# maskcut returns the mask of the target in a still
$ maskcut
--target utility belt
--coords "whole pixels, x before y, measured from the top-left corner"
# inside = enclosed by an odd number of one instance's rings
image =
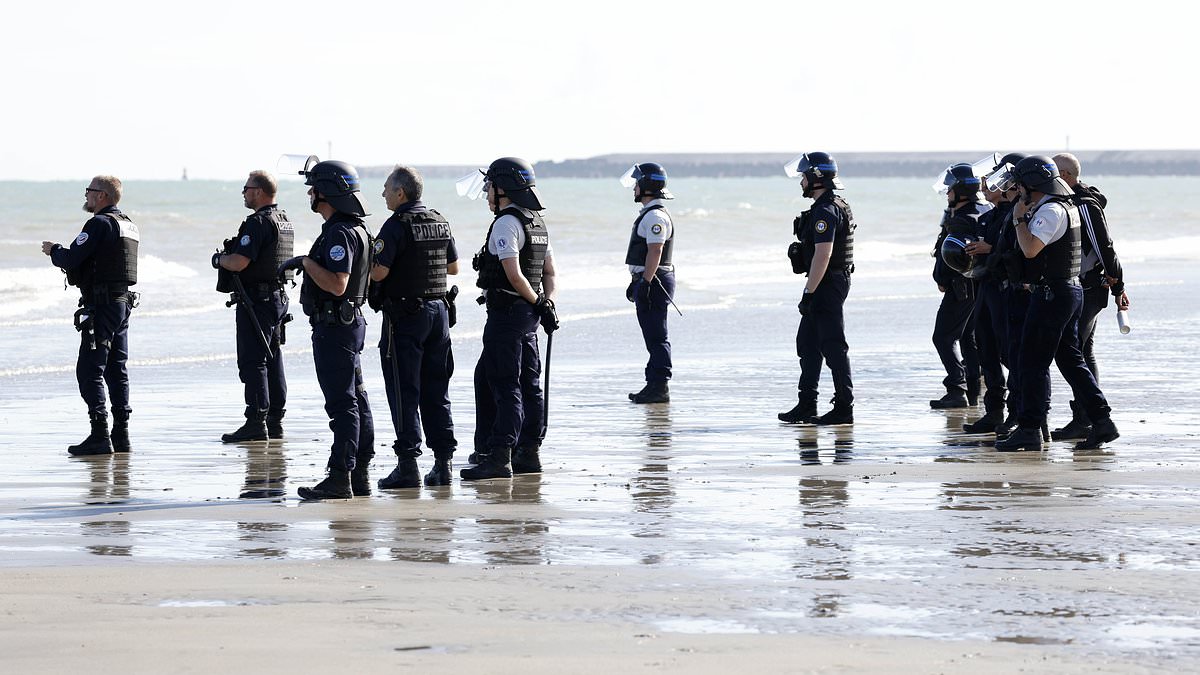
[[[121,284],[94,284],[90,288],[82,290],[80,304],[82,306],[89,302],[97,304],[103,304],[111,302],[135,302],[139,294],[129,292],[129,284],[119,283]]]
[[[242,285],[245,291],[251,301],[261,301],[268,302],[272,300],[275,293],[280,293],[282,298],[286,301],[287,297],[283,288],[280,284],[274,283],[265,282]],[[226,303],[226,306],[230,306],[241,301],[241,295],[235,291],[230,293],[230,301]]]
[[[477,300],[478,303],[486,306],[488,310],[495,309],[508,309],[518,302],[526,302],[521,296],[504,291],[500,289],[487,289]]]
[[[413,315],[419,313],[426,303],[440,301],[446,302],[446,294],[423,296],[408,298],[401,297],[399,298],[388,297],[383,299],[382,306],[382,311],[393,316],[400,316]]]
[[[1036,283],[1027,285],[1032,297],[1040,297],[1049,303],[1055,296],[1055,289],[1060,290],[1072,287],[1079,288],[1080,284],[1077,278],[1071,278],[1067,279],[1043,279]]]
[[[338,325],[345,326],[354,324],[362,315],[360,306],[347,299],[340,300],[329,300],[317,302],[305,307],[311,325]]]

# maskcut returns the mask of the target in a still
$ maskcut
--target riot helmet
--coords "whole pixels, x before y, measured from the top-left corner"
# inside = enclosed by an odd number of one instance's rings
[[[786,175],[791,178],[803,176],[807,179],[807,185],[804,191],[804,196],[809,196],[814,188],[837,189],[845,189],[837,175],[838,169],[836,162],[832,156],[824,152],[814,152],[802,154],[784,165]]]
[[[660,164],[652,162],[633,165],[620,179],[622,186],[628,188],[637,187],[634,196],[634,202],[640,202],[642,197],[648,195],[662,199],[673,199],[673,195],[666,189],[667,176],[665,170]]]
[[[942,179],[933,186],[938,193],[948,195],[956,203],[960,201],[974,201],[978,198],[981,182],[972,164],[960,163],[947,168],[944,173]]]
[[[544,210],[536,185],[536,179],[532,165],[523,159],[512,157],[504,157],[494,161],[484,173],[487,183],[502,191],[504,196],[520,207],[536,211]]]
[[[1051,158],[1041,155],[1033,155],[1025,158],[1016,163],[1013,168],[1015,180],[1029,190],[1051,195],[1066,196],[1072,195],[1073,191],[1062,178],[1056,165]]]
[[[967,253],[966,247],[978,239],[971,235],[952,234],[945,237],[940,248],[940,257],[946,265],[955,271],[967,277],[974,278],[985,266],[976,267],[977,258]]]
[[[1016,187],[1016,179],[1012,169],[1022,160],[1029,155],[1017,152],[1011,152],[1002,157],[991,172],[985,177],[985,183],[988,189],[994,192],[1005,192]]]
[[[357,171],[352,165],[339,161],[327,160],[315,164],[300,173],[305,176],[305,184],[314,188],[317,193],[312,205],[314,212],[320,200],[327,203],[339,212],[358,217],[369,216],[365,202],[362,198],[359,188],[360,183]]]

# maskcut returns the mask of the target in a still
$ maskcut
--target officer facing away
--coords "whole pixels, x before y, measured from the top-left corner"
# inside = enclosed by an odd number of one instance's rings
[[[629,394],[629,400],[638,404],[668,402],[669,398],[668,381],[672,375],[672,362],[667,323],[668,309],[675,293],[675,280],[672,254],[674,241],[673,223],[663,201],[674,198],[666,187],[667,176],[662,166],[656,163],[644,163],[633,166],[621,179],[622,185],[633,189],[633,200],[642,207],[634,222],[625,261],[632,276],[626,295],[627,299],[635,304],[638,321],[649,357],[645,370],[646,384],[641,391]]]
[[[508,157],[495,160],[476,182],[464,190],[467,197],[476,198],[485,192],[494,218],[483,246],[472,263],[479,274],[477,285],[483,289],[487,312],[483,336],[483,347],[474,375],[477,416],[476,420],[474,465],[459,472],[463,480],[511,478],[514,473],[541,473],[539,450],[543,437],[544,398],[539,382],[541,366],[536,330],[540,322],[549,335],[559,327],[553,299],[555,292],[555,268],[547,230],[540,213],[543,209],[532,166],[523,159]]]
[[[1030,301],[1021,338],[1018,366],[1020,370],[1021,404],[1018,428],[1006,438],[996,442],[996,449],[1003,451],[1041,450],[1043,438],[1041,428],[1045,423],[1050,401],[1049,365],[1054,359],[1093,424],[1088,437],[1075,445],[1076,449],[1093,449],[1118,438],[1119,434],[1109,415],[1110,409],[1103,394],[1085,363],[1079,346],[1078,325],[1082,302],[1082,290],[1079,284],[1081,254],[1079,213],[1071,198],[1074,192],[1061,178],[1057,168],[1049,157],[1035,155],[1021,160],[993,179],[1001,189],[1016,185],[1022,194],[1013,211],[1015,233],[1021,250],[1031,265]]]
[[[368,467],[373,454],[374,428],[360,363],[360,355],[365,343],[366,324],[360,308],[366,299],[369,279],[370,255],[369,235],[361,218],[369,214],[359,191],[359,178],[354,166],[338,161],[323,161],[301,171],[306,177],[311,210],[325,218],[321,232],[307,255],[291,258],[279,267],[279,275],[293,269],[305,273],[299,301],[312,326],[313,356],[318,383],[323,393],[333,439],[326,478],[312,488],[302,487],[297,491],[302,499],[346,499],[370,494]]]
[[[90,434],[80,444],[67,447],[74,456],[130,452],[128,421],[131,412],[127,369],[128,349],[128,318],[138,296],[128,290],[137,282],[137,260],[140,235],[137,226],[116,207],[122,196],[122,183],[116,176],[95,176],[86,189],[83,209],[92,215],[68,248],[50,241],[42,241],[42,250],[55,266],[65,271],[68,282],[80,289],[79,309],[75,315],[75,326],[82,333],[76,372],[80,394],[88,406],[91,428]],[[105,388],[107,384],[114,419],[111,438],[107,419]]]
[[[796,339],[801,371],[798,387],[798,402],[795,408],[777,415],[782,422],[833,425],[853,423],[853,388],[844,327],[843,307],[849,292],[852,271],[855,223],[848,203],[832,191],[843,188],[834,159],[824,151],[804,154],[784,166],[788,177],[801,177],[802,195],[814,200],[812,207],[794,220],[793,227],[797,239],[788,250],[794,273],[807,275],[799,310],[802,316]],[[818,417],[816,406],[822,363],[827,363],[832,373],[835,392],[832,410]]]
[[[241,223],[234,239],[226,240],[224,250],[213,254],[212,264],[218,271],[217,291],[231,293],[231,302],[236,304],[236,338],[238,371],[245,390],[245,423],[241,428],[222,436],[222,442],[231,443],[283,438],[281,419],[285,412],[287,388],[281,347],[289,300],[282,283],[291,279],[294,272],[288,270],[282,280],[277,273],[278,267],[293,256],[294,230],[286,214],[276,203],[277,184],[273,176],[262,170],[250,172],[242,189],[244,206],[254,212]]]
[[[1094,378],[1099,382],[1099,372],[1094,353],[1094,338],[1099,314],[1108,304],[1108,296],[1110,291],[1119,310],[1128,310],[1130,302],[1125,290],[1122,267],[1115,252],[1104,212],[1108,200],[1097,188],[1079,181],[1081,166],[1079,160],[1071,153],[1060,153],[1052,157],[1063,179],[1073,190],[1081,218],[1081,244],[1082,256],[1080,280],[1083,290],[1083,302],[1079,323],[1080,347],[1086,363]],[[1076,401],[1071,401],[1072,419],[1067,425],[1052,432],[1052,439],[1059,440],[1085,438],[1091,426],[1084,410]]]
[[[397,467],[377,484],[382,489],[417,487],[421,482],[416,460],[421,453],[422,429],[434,454],[435,464],[423,481],[429,486],[450,485],[452,455],[456,448],[448,389],[454,366],[449,330],[452,323],[450,307],[454,300],[447,286],[447,275],[458,274],[458,255],[449,223],[438,213],[422,204],[423,179],[413,167],[396,166],[386,180],[382,194],[392,215],[385,221],[374,244],[374,261],[371,272],[373,306],[383,310],[385,320],[379,344],[383,374],[396,437],[393,447],[398,459]]]
[[[951,251],[965,250],[965,245],[979,239],[979,220],[982,213],[991,208],[989,204],[979,204],[981,181],[970,164],[960,163],[947,168],[941,186],[948,201],[934,249],[935,264],[933,278],[942,296],[936,316],[932,340],[947,375],[942,381],[946,392],[941,398],[929,400],[932,409],[961,408],[976,404],[980,390],[980,369],[973,324],[971,320],[975,302],[975,282],[973,276],[968,276],[969,268],[960,270],[947,263],[945,252],[948,244]],[[964,257],[970,262],[972,257],[964,253]],[[958,350],[963,353],[960,361]]]

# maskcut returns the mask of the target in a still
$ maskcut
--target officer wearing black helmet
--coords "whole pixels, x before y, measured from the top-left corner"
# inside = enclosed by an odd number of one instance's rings
[[[798,403],[793,409],[777,415],[782,422],[832,425],[853,423],[853,387],[844,326],[843,306],[850,288],[850,278],[853,271],[853,247],[856,225],[848,203],[832,191],[843,188],[834,159],[824,151],[804,154],[785,165],[785,173],[790,177],[801,177],[802,196],[814,199],[812,207],[794,220],[793,229],[798,241],[792,244],[788,252],[794,273],[807,275],[799,309],[802,316],[797,333],[797,351],[801,365],[801,374],[798,384]],[[831,369],[835,392],[832,410],[817,416],[818,386],[823,362]]]
[[[421,480],[416,459],[421,454],[422,430],[436,461],[424,480],[426,486],[450,485],[451,461],[456,447],[448,388],[454,367],[449,330],[452,324],[451,305],[454,301],[446,276],[458,273],[458,255],[450,225],[443,216],[423,203],[423,178],[414,168],[397,165],[384,182],[383,196],[392,215],[385,221],[374,244],[374,263],[371,271],[373,306],[383,311],[384,323],[379,345],[383,373],[392,420],[397,434],[393,446],[398,459],[397,467],[377,484],[382,489],[419,487]]]
[[[941,398],[928,401],[930,407],[936,409],[961,408],[976,404],[980,390],[980,367],[971,317],[975,302],[974,259],[964,248],[978,239],[980,217],[991,205],[979,202],[981,181],[971,164],[961,163],[947,168],[938,187],[946,196],[948,206],[944,212],[934,250],[935,263],[932,276],[942,296],[936,316],[932,340],[947,375],[942,381],[946,392]],[[947,256],[958,264],[947,264]],[[961,361],[958,352],[960,348],[962,353]]]
[[[1075,445],[1076,449],[1094,449],[1120,436],[1111,419],[1108,403],[1084,361],[1078,339],[1078,322],[1082,304],[1082,290],[1079,284],[1081,253],[1079,212],[1071,198],[1074,192],[1061,178],[1053,160],[1044,156],[1030,156],[992,178],[998,188],[1004,189],[1015,184],[1022,195],[1014,209],[1014,230],[1021,250],[1030,265],[1030,300],[1021,340],[1019,361],[1021,394],[1021,405],[1018,428],[1005,438],[997,441],[996,448],[1003,451],[1038,450],[1042,448],[1044,426],[1050,403],[1049,365],[1055,360],[1093,424],[1089,436]]]
[[[307,255],[289,259],[279,269],[279,274],[294,270],[304,273],[300,301],[313,329],[312,339],[315,368],[334,438],[327,466],[327,477],[312,488],[302,487],[297,491],[303,499],[346,499],[370,494],[368,467],[373,454],[374,428],[361,370],[360,355],[365,343],[366,324],[360,308],[367,296],[371,256],[368,233],[362,218],[369,214],[359,191],[359,178],[354,166],[338,161],[324,161],[308,166],[301,172],[306,178],[311,210],[325,218],[321,232]]]
[[[1052,157],[1063,179],[1072,188],[1081,217],[1081,239],[1082,257],[1080,281],[1083,289],[1083,303],[1079,323],[1080,346],[1086,364],[1098,383],[1099,373],[1094,353],[1094,340],[1099,313],[1107,306],[1110,292],[1120,310],[1127,310],[1130,304],[1123,279],[1123,269],[1115,252],[1104,212],[1108,200],[1097,187],[1080,182],[1081,164],[1072,153],[1060,153]],[[1081,405],[1071,400],[1072,420],[1063,427],[1052,431],[1054,440],[1068,440],[1086,437],[1091,425]]]
[[[227,241],[225,248],[212,256],[212,265],[218,272],[217,291],[232,294],[231,300],[236,306],[236,340],[239,377],[244,385],[246,422],[238,429],[221,437],[224,443],[255,441],[283,438],[282,421],[286,407],[287,387],[282,354],[283,325],[288,316],[288,298],[282,286],[294,274],[289,270],[281,280],[277,271],[280,265],[293,256],[294,230],[286,214],[276,203],[277,183],[269,173],[259,170],[250,173],[242,189],[243,205],[254,212],[242,222],[235,237]]]
[[[629,400],[639,404],[668,402],[669,398],[668,382],[672,375],[671,346],[668,337],[668,308],[674,297],[675,281],[673,262],[673,222],[663,202],[674,198],[666,187],[666,172],[660,164],[649,162],[633,166],[621,179],[622,185],[632,189],[634,202],[642,207],[634,222],[625,262],[633,276],[625,297],[635,304],[638,321],[649,357],[645,370],[646,383],[641,391],[629,394]]]
[[[75,325],[81,336],[76,372],[79,391],[88,407],[91,431],[80,444],[67,447],[70,455],[79,456],[130,452],[128,421],[131,413],[127,367],[128,351],[128,320],[137,296],[128,289],[137,283],[137,260],[140,235],[138,228],[117,206],[122,194],[122,182],[114,176],[95,176],[85,190],[84,210],[92,215],[68,248],[51,241],[42,241],[42,252],[67,275],[67,281],[80,289],[79,309],[75,315]],[[107,385],[114,420],[111,437],[107,418],[105,389]]]
[[[507,157],[495,160],[487,169],[459,181],[460,194],[474,199],[486,194],[489,207],[495,217],[489,228],[485,244],[476,255],[472,265],[479,273],[477,284],[483,290],[487,313],[483,336],[483,348],[474,375],[477,416],[472,461],[476,464],[459,472],[463,480],[511,478],[514,473],[541,473],[539,450],[543,437],[544,398],[539,382],[541,363],[536,332],[539,322],[549,335],[559,326],[552,298],[555,292],[555,270],[548,232],[540,214],[543,209],[532,166],[523,159]]]

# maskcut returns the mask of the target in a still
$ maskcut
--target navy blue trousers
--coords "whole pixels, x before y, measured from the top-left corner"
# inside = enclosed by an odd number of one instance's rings
[[[496,448],[539,447],[543,437],[541,428],[544,412],[544,396],[540,385],[541,365],[537,336],[539,320],[533,306],[521,299],[502,299],[489,301],[483,337],[483,349],[474,373],[476,411],[475,450],[485,451]]]
[[[368,464],[374,454],[374,426],[361,371],[360,355],[365,343],[366,323],[360,314],[351,325],[314,324],[312,337],[314,361],[318,382],[325,399],[325,409],[330,419],[329,426],[334,435],[328,467],[339,470],[353,470],[357,463]]]
[[[394,448],[398,457],[418,457],[421,453],[422,429],[435,456],[449,458],[456,448],[448,387],[454,368],[446,302],[439,300],[423,300],[413,313],[387,311],[379,346],[387,398],[397,439]]]
[[[974,327],[971,319],[975,304],[974,297],[960,298],[949,289],[943,295],[936,316],[932,341],[947,374],[942,383],[948,391],[956,389],[965,393],[967,389],[967,380],[978,381],[980,374],[980,363],[975,340]],[[960,360],[959,349],[962,355]]]
[[[670,302],[674,296],[676,285],[674,272],[661,269],[656,270],[655,280],[651,284],[648,298],[638,297],[635,302],[637,317],[649,357],[645,370],[645,378],[647,382],[671,380],[672,374],[672,361],[667,322]]]
[[[1015,417],[1021,411],[1021,398],[1022,394],[1020,357],[1022,336],[1030,302],[1030,293],[1017,285],[1010,284],[1008,288],[1002,290],[1007,316],[1008,344],[1008,395],[1007,408]]]
[[[255,294],[252,310],[249,303],[239,302],[236,310],[237,362],[240,379],[244,385],[246,412],[248,417],[258,411],[268,411],[273,416],[281,416],[286,406],[287,388],[282,353],[280,348],[281,324],[288,307],[287,295],[282,291],[276,291],[269,294]],[[252,311],[264,332],[259,332],[249,317]],[[262,338],[263,333],[271,346],[272,356],[268,354]]]
[[[816,399],[823,364],[828,364],[831,371],[836,398],[839,403],[850,404],[853,400],[853,386],[845,332],[843,308],[850,289],[850,275],[844,271],[829,270],[814,293],[810,312],[801,318],[796,339],[801,368],[801,374],[798,384],[798,395],[800,399]]]
[[[1079,324],[1079,333],[1080,347],[1087,365],[1097,382],[1099,381],[1099,372],[1094,353],[1094,341],[1099,315],[1107,306],[1110,293],[1108,288],[1101,285],[1083,290],[1083,304]]]
[[[1020,368],[1021,404],[1019,422],[1022,427],[1039,429],[1046,420],[1050,405],[1051,392],[1049,368],[1052,361],[1057,361],[1061,372],[1075,394],[1077,402],[1082,405],[1093,423],[1109,419],[1110,409],[1105,398],[1088,369],[1079,346],[1078,324],[1082,306],[1082,290],[1077,284],[1065,281],[1054,281],[1035,288],[1031,294],[1020,345]]]
[[[1008,326],[1007,311],[1000,287],[996,282],[985,281],[978,286],[974,313],[974,333],[978,351],[979,365],[987,390],[984,398],[988,409],[1001,407],[1005,401],[1006,383],[1004,368],[1008,366]]]
[[[81,342],[77,359],[76,374],[79,391],[88,408],[89,416],[106,416],[106,385],[114,418],[127,419],[131,413],[127,365],[128,355],[128,325],[130,306],[126,295],[118,301],[109,301],[94,304],[91,308],[92,330],[81,332]]]

